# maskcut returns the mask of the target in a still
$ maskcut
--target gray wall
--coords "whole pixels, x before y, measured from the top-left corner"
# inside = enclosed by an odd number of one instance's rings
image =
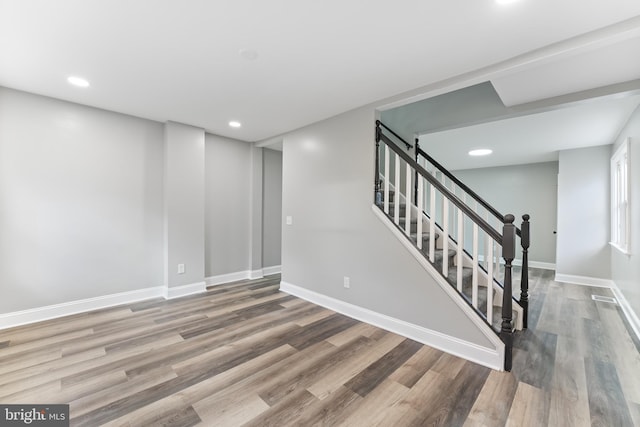
[[[531,217],[531,239],[532,243],[529,253],[529,260],[534,261],[555,264],[556,260],[556,239],[553,233],[556,229],[557,217],[557,188],[558,162],[543,163],[453,171],[453,174],[503,214],[511,213],[516,216],[516,225],[520,226],[523,214],[528,213]]]
[[[0,87],[0,310],[0,314],[165,285],[171,287],[200,283],[208,276],[245,271],[250,268],[251,196],[251,145],[205,133],[202,129],[171,122],[164,124]],[[264,159],[264,191],[274,197],[264,201],[265,214],[264,247],[260,238],[256,253],[270,266],[280,264],[280,233],[281,161],[279,153],[269,152]],[[177,266],[185,263],[185,274],[178,274]]]
[[[282,240],[282,257],[283,281],[402,320],[490,348],[488,340],[434,281],[372,212],[374,161],[374,107],[363,107],[283,136],[283,216],[292,216],[293,225],[283,225]],[[350,289],[343,288],[343,276],[350,276]]]
[[[611,147],[607,145],[594,147],[561,151],[559,155],[558,198],[558,224],[556,274],[562,274],[607,279],[611,278],[609,237],[610,223],[610,185],[609,168]]]
[[[631,255],[623,254],[615,248],[611,248],[611,258],[612,278],[629,303],[636,315],[640,317],[640,108],[637,108],[615,142],[609,156],[613,154],[613,151],[630,136],[633,140],[629,149],[630,165],[630,193]]]
[[[0,87],[0,314],[9,312],[162,285],[163,277],[163,201],[162,187],[163,165],[163,126],[157,123]]]
[[[166,287],[172,287],[203,283],[205,278],[205,265],[204,254],[205,240],[204,201],[205,135],[204,130],[178,123],[170,122],[165,124],[164,215],[165,283]],[[178,273],[178,264],[183,264],[185,268],[184,273]]]
[[[263,234],[262,245],[263,249],[262,260],[263,267],[281,266],[281,252],[282,216],[282,152],[268,149],[264,149],[263,154],[263,160],[264,164],[263,171]]]
[[[208,277],[249,270],[250,234],[250,167],[250,144],[206,133],[205,147],[206,177],[205,192],[206,196],[205,219],[205,242],[206,276]]]

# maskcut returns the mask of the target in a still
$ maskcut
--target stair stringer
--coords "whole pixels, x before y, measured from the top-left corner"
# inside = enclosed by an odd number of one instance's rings
[[[490,325],[480,318],[474,309],[462,299],[458,293],[446,280],[437,270],[418,250],[383,212],[373,203],[372,210],[378,219],[394,234],[407,250],[462,311],[465,315],[481,332],[496,349],[487,349],[486,354],[487,358],[483,360],[474,360],[465,354],[455,354],[455,355],[498,370],[504,370],[505,350],[505,345]],[[448,349],[440,349],[449,352]]]

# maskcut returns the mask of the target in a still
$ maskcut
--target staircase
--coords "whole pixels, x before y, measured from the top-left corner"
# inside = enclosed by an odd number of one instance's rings
[[[479,320],[489,325],[505,344],[504,370],[511,370],[513,332],[526,328],[528,303],[528,279],[529,215],[524,215],[521,229],[514,225],[514,216],[501,214],[422,150],[416,139],[414,147],[380,122],[376,121],[376,164],[374,196],[375,205],[434,268],[439,274],[475,312]],[[512,297],[513,289],[512,264],[515,257],[517,239],[522,247],[522,276],[520,281],[520,299]]]

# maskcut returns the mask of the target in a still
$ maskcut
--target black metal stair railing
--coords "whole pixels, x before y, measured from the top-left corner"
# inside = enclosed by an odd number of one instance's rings
[[[494,282],[498,283],[502,290],[501,325],[498,334],[505,345],[505,369],[510,371],[513,337],[513,302],[521,306],[523,327],[527,327],[528,297],[528,280],[529,216],[524,215],[521,230],[514,225],[515,216],[501,214],[447,170],[421,150],[417,140],[415,148],[381,122],[376,120],[376,152],[374,194],[374,203],[388,215],[393,207],[396,225],[400,227],[399,214],[399,197],[405,197],[405,230],[407,237],[415,235],[415,243],[419,249],[423,250],[422,221],[423,205],[430,205],[430,231],[425,234],[429,247],[425,253],[430,255],[430,262],[434,262],[436,211],[435,203],[436,195],[441,198],[441,224],[437,224],[439,232],[444,232],[442,258],[449,252],[449,244],[457,246],[457,290],[462,294],[461,266],[463,257],[465,218],[471,221],[473,229],[473,253],[465,252],[466,259],[471,261],[473,266],[471,298],[466,300],[491,327],[492,320],[492,298]],[[502,225],[501,230],[493,226],[466,202],[467,197],[460,198],[433,174],[417,162],[420,155],[458,186],[467,195],[498,219]],[[478,306],[479,257],[477,240],[480,232],[484,237],[487,250],[484,255],[487,267],[482,273],[486,275],[487,287],[486,311],[482,313]],[[516,240],[519,236],[522,249],[522,269],[520,302],[512,297],[512,267],[515,256]],[[501,250],[504,261],[504,279],[502,283],[494,278],[498,269],[494,268],[493,261],[498,260],[493,251],[494,244]],[[457,212],[457,241],[448,233],[449,206]],[[397,198],[392,208],[389,203],[391,172],[395,168],[395,190]],[[415,219],[417,231],[413,234],[410,223],[411,205],[416,206],[420,213]],[[402,192],[399,178],[402,167],[406,172],[406,191]],[[449,268],[443,259],[441,273],[447,279]],[[431,201],[424,202],[425,186],[430,189]],[[414,149],[414,157],[405,152],[398,142],[403,143],[406,150]],[[415,184],[414,191],[409,191],[411,179]],[[395,160],[395,166],[389,163],[392,156]]]
[[[460,189],[473,200],[482,207],[497,220],[504,224],[506,216],[499,211],[470,188],[423,150],[420,146],[418,137],[415,140],[415,158],[418,163],[420,156],[445,176],[450,179],[452,183]],[[530,215],[524,214],[522,218],[521,228],[515,227],[515,233],[520,240],[522,251],[522,263],[520,287],[521,292],[520,299],[516,300],[523,308],[524,313],[523,320],[523,327],[527,329],[528,309],[528,250],[530,243]],[[394,134],[397,138],[401,138],[394,132]]]

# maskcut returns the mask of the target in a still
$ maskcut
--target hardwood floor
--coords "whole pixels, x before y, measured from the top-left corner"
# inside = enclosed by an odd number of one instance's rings
[[[71,426],[156,426],[286,426],[290,425],[411,426],[434,425],[459,426],[640,426],[640,354],[617,305],[592,301],[591,294],[612,295],[607,289],[555,283],[552,272],[532,269],[529,329],[516,335],[512,373],[496,372],[279,292],[279,276],[218,286],[201,295],[168,301],[153,300],[0,331],[0,403],[70,403]]]

